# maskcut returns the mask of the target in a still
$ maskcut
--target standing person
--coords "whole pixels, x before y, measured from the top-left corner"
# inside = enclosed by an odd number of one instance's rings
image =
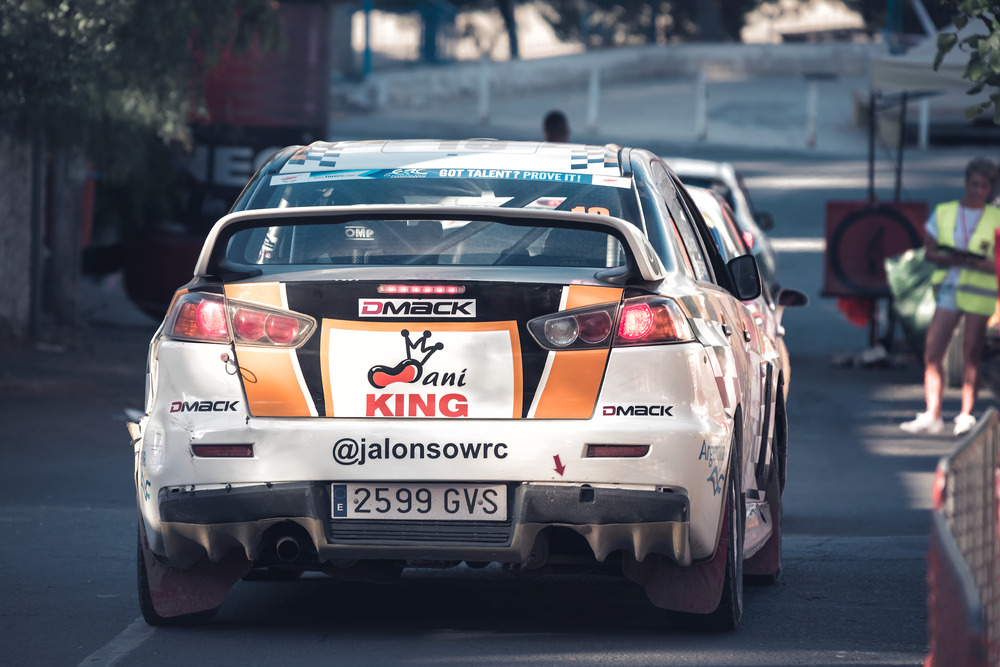
[[[996,230],[1000,229],[1000,209],[986,203],[997,183],[999,170],[991,160],[977,157],[968,163],[965,173],[965,195],[961,200],[938,204],[927,222],[925,241],[927,259],[939,267],[930,278],[935,290],[937,307],[927,332],[924,357],[926,411],[900,426],[910,433],[941,433],[944,429],[941,407],[943,393],[942,362],[954,331],[961,318],[965,317],[965,333],[962,350],[964,368],[961,395],[961,413],[954,419],[954,435],[961,435],[972,429],[976,422],[973,412],[978,388],[978,374],[988,321],[996,307],[998,287],[994,243]]]
[[[570,139],[570,132],[567,118],[563,112],[559,110],[551,110],[545,117],[543,123],[543,129],[545,141],[554,142],[568,143]]]

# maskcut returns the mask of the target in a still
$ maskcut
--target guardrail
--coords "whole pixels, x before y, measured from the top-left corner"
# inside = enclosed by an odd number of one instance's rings
[[[929,653],[924,667],[974,667],[1000,664],[1000,415],[991,407],[974,429],[954,451],[939,462],[935,479],[933,517],[928,566],[928,630]]]

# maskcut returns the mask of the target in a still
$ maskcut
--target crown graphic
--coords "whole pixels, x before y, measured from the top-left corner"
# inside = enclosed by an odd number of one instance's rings
[[[443,344],[439,342],[430,346],[428,340],[432,334],[427,329],[415,342],[411,339],[409,330],[404,329],[400,332],[405,342],[407,359],[413,359],[412,352],[416,351],[424,355],[418,362],[421,366],[437,351],[443,349]]]

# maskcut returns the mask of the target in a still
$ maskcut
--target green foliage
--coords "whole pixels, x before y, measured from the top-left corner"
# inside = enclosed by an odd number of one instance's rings
[[[225,52],[244,50],[258,37],[266,45],[275,45],[279,30],[276,4],[271,0],[173,0],[166,2],[147,0],[0,0],[0,125],[8,131],[26,133],[33,127],[42,131],[50,148],[81,148],[100,165],[106,175],[129,172],[141,164],[143,142],[134,143],[138,137],[175,135],[184,128],[190,106],[200,103],[199,73],[218,61]]]
[[[940,0],[939,4],[950,10],[953,16],[952,27],[957,31],[971,24],[979,24],[977,33],[960,39],[957,32],[948,32],[939,35],[934,66],[935,72],[947,54],[956,48],[968,54],[968,61],[963,77],[972,84],[967,92],[971,95],[980,94],[983,90],[1000,91],[1000,23],[997,19],[1000,15],[1000,3],[987,0]],[[993,92],[986,101],[969,106],[965,112],[966,117],[971,120],[986,111],[992,106],[994,110],[993,122],[1000,124],[1000,92]]]
[[[747,13],[759,5],[761,0],[616,0],[550,0],[547,17],[560,37],[584,40],[590,48],[610,47],[622,45],[719,38],[738,42]]]

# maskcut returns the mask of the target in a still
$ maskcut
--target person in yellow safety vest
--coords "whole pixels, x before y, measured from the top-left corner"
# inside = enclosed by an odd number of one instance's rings
[[[998,289],[994,242],[996,232],[1000,227],[1000,209],[986,203],[998,181],[998,167],[987,158],[976,158],[967,165],[965,173],[965,195],[963,199],[937,205],[927,222],[925,239],[926,257],[939,268],[930,277],[936,296],[936,309],[927,332],[924,356],[926,411],[900,426],[910,433],[942,433],[943,359],[959,320],[965,318],[965,333],[962,350],[964,368],[961,395],[961,413],[954,419],[954,435],[961,435],[972,429],[976,422],[973,412],[977,394],[978,374],[988,321],[996,308]]]

